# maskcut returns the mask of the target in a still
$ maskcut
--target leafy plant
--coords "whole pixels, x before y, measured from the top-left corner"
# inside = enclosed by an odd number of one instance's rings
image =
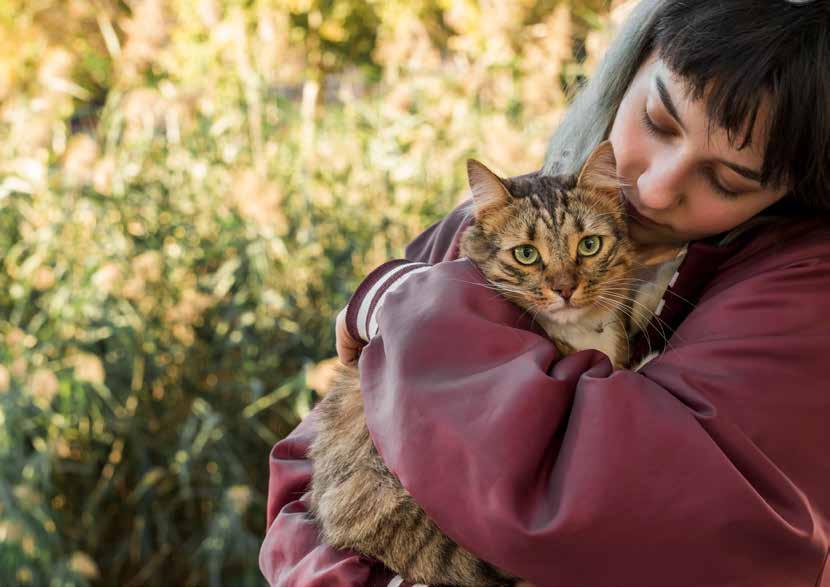
[[[497,16],[468,1],[360,2],[349,0],[155,0],[72,2],[4,0],[0,10],[0,260],[0,576],[30,585],[260,585],[257,556],[264,529],[268,452],[308,411],[325,386],[325,360],[333,355],[333,318],[364,275],[386,259],[401,255],[405,243],[452,208],[466,190],[463,161],[471,155],[485,159],[505,174],[523,173],[541,164],[547,137],[564,105],[569,68],[576,68],[572,12],[563,3],[502,2]]]

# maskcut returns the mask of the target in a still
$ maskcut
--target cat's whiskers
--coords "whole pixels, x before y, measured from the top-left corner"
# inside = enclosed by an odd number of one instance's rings
[[[488,284],[459,280],[455,280],[455,281],[469,285],[472,285],[495,291],[504,291],[512,293],[523,294],[527,293],[523,290],[519,289],[512,289],[507,286],[500,284],[493,283],[493,282],[488,280]]]
[[[648,348],[648,354],[651,354],[653,348],[651,342],[650,338],[645,327],[643,327],[640,323],[626,306],[616,301],[599,295],[598,299],[612,307],[612,311],[617,311],[629,317],[638,327],[644,334]]]
[[[605,282],[605,286],[613,285],[634,289],[633,285],[643,285],[655,287],[654,283],[650,281],[637,278],[630,277],[626,278],[616,278]],[[672,336],[676,336],[682,343],[683,338],[679,335],[663,320],[650,309],[635,300],[631,300],[645,309],[652,317],[657,319],[658,326],[660,326],[661,334],[665,340],[666,337],[663,328],[668,328]],[[673,292],[667,288],[664,293],[673,295],[677,298],[691,306],[692,310],[697,306],[687,299]],[[606,288],[610,291],[616,291],[612,288]],[[627,293],[634,293],[634,291],[630,291]]]
[[[505,284],[488,280],[491,285],[496,288],[505,291],[522,294],[526,294],[526,290],[519,288],[515,288]]]
[[[677,336],[680,341],[683,340],[681,336],[677,334],[675,330],[671,328],[669,324],[659,316],[650,308],[641,302],[633,298],[627,297],[626,300],[638,305],[640,307],[650,316],[650,320],[655,320],[660,333],[667,345],[669,344],[664,328],[670,331],[671,336]],[[626,295],[626,291],[613,288],[604,288],[604,291],[618,295]]]
[[[621,282],[629,281],[633,283],[649,285],[650,286],[655,286],[654,282],[638,278],[629,277],[627,278],[617,278],[604,282],[607,284],[614,284]],[[667,288],[664,292],[673,296],[689,305],[691,308],[695,308],[696,304]]]
[[[523,310],[518,319],[517,324],[525,314],[531,313],[531,319],[535,322],[538,315],[547,309],[543,304],[547,301],[543,299],[537,301],[529,297],[527,290],[513,289],[501,284],[494,283],[488,279],[488,284],[459,280],[455,280],[457,282],[484,288],[496,292],[496,294],[506,298],[510,301],[515,301]],[[516,300],[512,300],[512,296],[504,294],[516,294]]]
[[[609,313],[614,314],[614,308],[608,306],[605,302],[601,300],[597,300],[597,305],[609,312]],[[627,336],[623,337],[626,345],[626,357],[630,358],[631,354],[631,349],[629,340]],[[626,331],[623,321],[616,317],[615,321],[619,323],[622,330]]]
[[[538,324],[537,319],[538,315],[543,311],[544,307],[534,304],[529,304],[528,308],[531,314],[531,320]]]
[[[641,321],[642,319],[633,314],[631,310],[623,304],[620,303],[610,298],[603,298],[606,303],[613,304],[619,313],[623,314],[628,317],[644,334],[650,352],[652,348],[652,343],[649,335],[645,327]]]
[[[668,348],[672,346],[669,338],[666,334],[665,328],[670,330],[673,337],[676,333],[668,326],[668,324],[658,316],[649,308],[640,302],[624,295],[616,293],[611,290],[605,290],[602,295],[607,295],[609,299],[614,299],[620,303],[632,302],[642,307],[651,318],[649,321],[654,320],[659,328],[656,330],[663,340],[664,346]],[[633,319],[633,308],[630,308],[631,313],[629,315],[648,339],[647,327],[648,323],[643,325]],[[650,351],[651,349],[650,340],[649,342]]]

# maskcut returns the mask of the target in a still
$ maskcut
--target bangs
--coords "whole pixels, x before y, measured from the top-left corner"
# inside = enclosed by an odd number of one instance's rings
[[[704,99],[711,127],[721,127],[737,149],[751,146],[752,132],[762,108],[770,107],[765,128],[761,128],[767,144],[758,146],[764,157],[761,173],[763,185],[775,188],[787,187],[805,208],[830,211],[830,112],[830,45],[828,31],[830,15],[823,3],[795,6],[781,0],[717,1],[698,0],[694,2],[666,2],[658,13],[653,46],[667,66],[686,83],[692,100]]]

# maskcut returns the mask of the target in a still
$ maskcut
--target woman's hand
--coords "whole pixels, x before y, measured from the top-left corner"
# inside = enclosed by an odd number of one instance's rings
[[[361,350],[364,345],[361,341],[355,340],[349,333],[346,324],[346,318],[347,308],[343,308],[338,315],[336,319],[336,349],[338,357],[341,363],[348,366],[356,364]]]

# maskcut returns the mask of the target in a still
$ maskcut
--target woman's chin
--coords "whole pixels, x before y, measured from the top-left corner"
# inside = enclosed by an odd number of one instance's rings
[[[682,243],[688,240],[672,231],[660,227],[650,226],[646,226],[633,219],[629,222],[628,229],[629,238],[634,242],[640,244],[659,244]]]

